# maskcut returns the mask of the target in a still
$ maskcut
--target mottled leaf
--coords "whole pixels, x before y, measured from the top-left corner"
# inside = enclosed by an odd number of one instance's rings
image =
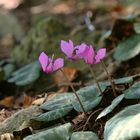
[[[114,57],[116,60],[120,60],[125,61],[130,59],[134,57],[140,53],[140,35],[138,34],[136,34],[132,36],[125,40],[120,43],[119,44],[115,51]]]
[[[30,84],[36,80],[37,80],[40,74],[40,69],[41,69],[38,61],[36,61],[23,67],[19,69],[13,73],[11,78],[8,79],[8,82],[13,82],[17,85],[20,86],[24,86]]]
[[[43,131],[29,136],[23,139],[24,140],[69,140],[70,137],[72,133],[72,127],[70,123],[69,123],[62,125],[54,128]]]
[[[93,132],[89,131],[82,131],[84,132],[80,131],[82,132],[74,132],[72,135],[70,140],[99,140],[98,136]]]
[[[40,106],[41,109],[48,110],[53,110],[62,108],[67,107],[72,107],[72,103],[71,105],[72,100],[74,97],[73,93],[61,93],[63,94],[59,94],[53,98],[49,100]]]
[[[139,134],[140,126],[140,104],[135,104],[137,105],[132,105],[128,107],[127,107],[121,111],[121,112],[117,114],[112,118],[108,121],[107,122],[105,126],[104,136],[104,140],[128,140],[132,139],[131,140],[136,138],[140,138],[140,132]]]
[[[140,81],[138,82],[133,85],[131,85],[133,86],[128,89],[124,91],[125,97],[127,99],[140,99]]]
[[[122,77],[124,78],[115,79],[112,81],[116,84],[129,84],[133,82],[133,78],[137,77],[138,76],[140,75],[132,75],[134,76]],[[103,81],[105,82],[100,82],[101,85],[107,86],[111,86],[111,85],[110,81]]]
[[[112,112],[112,109],[113,111],[115,107],[121,102],[124,97],[124,94],[121,95],[117,97],[112,101],[111,105],[105,108],[98,116],[96,120],[101,118],[105,116],[111,112]]]
[[[41,114],[41,115],[34,118],[32,119],[39,121],[46,121],[47,122],[55,120],[63,117],[69,113],[72,109],[72,107],[64,107],[66,108],[62,108],[51,111]]]
[[[13,64],[8,64],[3,67],[3,68],[5,75],[5,79],[8,79],[11,75],[12,73],[15,69],[15,65]]]
[[[102,96],[97,87],[98,86],[89,86],[82,88],[78,91],[77,92],[80,99],[84,107],[85,111],[90,111],[97,106],[100,102],[102,98]],[[79,103],[80,102],[77,102],[76,98],[73,103],[73,106],[76,111],[81,112],[83,111]],[[101,86],[103,92],[105,90],[106,86]]]
[[[136,33],[140,34],[140,23],[136,23],[134,24],[134,28],[136,32]]]

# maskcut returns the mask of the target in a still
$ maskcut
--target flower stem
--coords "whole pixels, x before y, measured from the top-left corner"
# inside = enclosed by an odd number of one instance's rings
[[[92,68],[91,64],[89,67],[90,72],[91,72],[94,79],[101,94],[102,96],[103,93],[98,81],[96,77],[95,72]]]
[[[72,84],[67,76],[61,68],[60,70],[69,84],[71,88],[73,91],[73,92],[77,99],[80,104],[81,107],[86,117],[86,112],[80,99],[77,93],[76,92],[76,91],[73,86],[73,84]]]
[[[101,63],[107,75],[112,87],[113,92],[115,97],[117,96],[115,88],[115,86],[114,82],[113,82],[111,77],[106,67],[105,63],[101,60]]]

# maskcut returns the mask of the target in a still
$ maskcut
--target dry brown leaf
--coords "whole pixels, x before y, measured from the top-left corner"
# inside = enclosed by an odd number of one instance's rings
[[[15,105],[16,103],[16,106],[20,106],[21,108],[21,106],[25,108],[30,106],[32,103],[34,99],[33,97],[26,95],[26,93],[23,93],[20,97],[16,99],[15,103],[16,101]]]
[[[64,69],[63,67],[63,70],[65,74],[69,79],[71,81],[75,80],[77,78],[79,70],[74,68],[65,67]],[[57,71],[55,76],[54,80],[56,84],[65,83],[67,83],[67,81],[61,71]]]
[[[34,99],[34,98],[25,94],[23,96],[23,106],[24,108],[29,107],[32,103]]]
[[[0,101],[0,105],[2,106],[9,107],[13,107],[14,103],[14,97],[12,96],[10,96],[5,98],[1,100]]]
[[[33,101],[32,104],[33,105],[41,105],[44,101],[44,97],[40,98],[39,98]]]
[[[61,87],[59,91],[60,92],[66,92],[68,90],[68,86],[69,84],[65,77],[64,76],[61,71],[57,71],[55,76],[54,79],[54,80],[57,85]],[[66,67],[64,68],[63,69],[63,70],[65,74],[68,78],[70,82],[71,82],[77,78],[79,71],[78,69]]]

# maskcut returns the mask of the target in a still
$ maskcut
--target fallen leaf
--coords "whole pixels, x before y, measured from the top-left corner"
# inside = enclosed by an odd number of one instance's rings
[[[13,107],[14,103],[14,97],[12,96],[10,96],[5,98],[1,100],[0,101],[0,105],[2,106],[9,107]]]
[[[24,93],[18,98],[17,98],[15,102],[17,103],[15,103],[16,105],[21,107],[21,106],[25,108],[29,107],[32,103],[34,99],[33,97],[29,96]]]
[[[24,94],[23,98],[24,96],[23,101],[23,106],[24,108],[29,107],[32,103],[34,99],[34,98],[25,94]]]
[[[33,101],[32,104],[33,105],[41,105],[44,101],[44,97],[40,98],[39,98]]]
[[[61,71],[57,71],[55,76],[54,79],[55,83],[60,87],[59,92],[66,92],[68,90],[69,84],[65,77],[62,73]],[[68,67],[64,67],[66,68],[63,68],[63,70],[65,74],[69,80],[71,82],[77,78],[79,71],[78,69]]]

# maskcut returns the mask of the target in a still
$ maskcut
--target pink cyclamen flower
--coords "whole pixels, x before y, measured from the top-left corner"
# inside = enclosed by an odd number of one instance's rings
[[[84,55],[85,57],[87,53],[89,48],[88,47],[85,43],[83,43],[80,45],[74,46],[72,41],[70,39],[68,42],[63,40],[61,40],[61,49],[64,54],[65,52],[65,55],[69,58],[67,59],[74,60],[78,60],[84,58]]]
[[[53,72],[63,67],[64,65],[64,59],[60,58],[58,58],[54,60],[53,56],[54,58],[54,55],[52,55],[52,58],[50,58],[43,52],[42,52],[39,57],[39,61],[44,72],[48,74]]]
[[[105,58],[106,54],[106,48],[100,48],[96,53],[96,55],[92,46],[89,46],[89,49],[85,57],[84,58],[87,64],[96,64],[100,62],[101,60]]]

